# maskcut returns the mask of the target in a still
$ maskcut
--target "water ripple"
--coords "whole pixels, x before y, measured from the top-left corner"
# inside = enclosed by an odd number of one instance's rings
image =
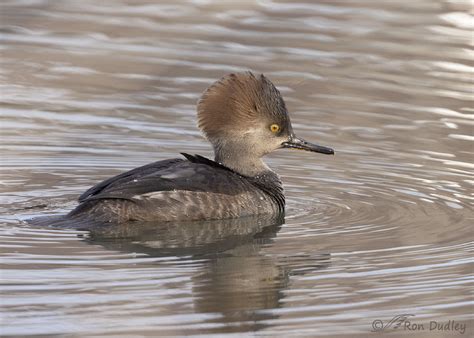
[[[472,295],[468,294],[472,278],[472,140],[472,18],[467,1],[420,1],[409,3],[361,1],[315,3],[266,1],[215,2],[203,0],[147,2],[8,0],[2,2],[0,91],[2,136],[0,253],[2,306],[2,335],[56,335],[124,336],[245,335],[288,336],[368,335],[373,319],[386,320],[411,310],[418,322],[472,321]],[[328,157],[280,150],[266,159],[283,178],[287,199],[286,223],[262,229],[232,227],[170,227],[103,233],[31,228],[21,222],[29,217],[64,213],[75,207],[78,194],[102,179],[154,160],[175,157],[182,151],[212,157],[212,150],[196,128],[195,103],[205,88],[224,73],[248,70],[266,73],[284,94],[296,134],[303,138],[336,148],[336,156]]]

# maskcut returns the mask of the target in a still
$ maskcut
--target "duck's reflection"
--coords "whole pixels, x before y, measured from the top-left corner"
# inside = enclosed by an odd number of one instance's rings
[[[225,255],[225,253],[240,246],[253,242],[257,245],[269,243],[279,230],[284,218],[280,215],[261,215],[241,218],[209,221],[175,222],[164,222],[160,223],[150,222],[136,222],[117,224],[109,226],[105,225],[90,228],[84,227],[90,233],[86,240],[95,244],[99,244],[108,249],[118,250],[128,252],[144,253],[150,256],[200,256]]]
[[[275,216],[255,216],[245,218],[202,222],[158,223],[134,223],[89,229],[89,236],[85,239],[92,244],[99,244],[107,249],[146,254],[152,256],[185,256],[200,260],[202,267],[192,278],[194,310],[198,313],[220,313],[219,319],[212,319],[213,327],[218,323],[217,328],[208,330],[211,332],[244,332],[262,329],[275,316],[270,309],[278,308],[283,294],[282,292],[288,285],[290,270],[287,264],[288,258],[281,259],[264,253],[265,248],[271,247],[284,219],[282,215]],[[319,263],[314,262],[321,268],[329,264],[328,256],[322,256]]]

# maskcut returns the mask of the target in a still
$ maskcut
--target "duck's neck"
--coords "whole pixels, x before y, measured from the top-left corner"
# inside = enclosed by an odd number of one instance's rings
[[[213,143],[215,155],[215,161],[231,169],[241,175],[248,177],[251,183],[263,191],[273,199],[280,212],[284,212],[285,200],[282,183],[278,175],[269,168],[255,152],[255,150],[245,144],[231,143],[230,142],[224,143],[221,142],[217,143]]]
[[[228,143],[219,143],[214,145],[215,161],[231,169],[241,175],[249,177],[256,177],[272,170],[263,162],[263,160],[255,154],[253,150],[246,147],[242,147],[241,145],[236,145]]]

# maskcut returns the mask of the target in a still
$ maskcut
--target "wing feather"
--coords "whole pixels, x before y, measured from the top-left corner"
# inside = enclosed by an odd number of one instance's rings
[[[167,168],[172,165],[184,161],[183,159],[179,159],[171,159],[154,162],[141,167],[136,168],[105,180],[97,184],[86,191],[78,198],[78,202],[84,202],[92,197],[100,195],[104,190],[111,189],[115,187],[119,187],[123,184],[140,178],[144,176],[158,172],[160,169]]]

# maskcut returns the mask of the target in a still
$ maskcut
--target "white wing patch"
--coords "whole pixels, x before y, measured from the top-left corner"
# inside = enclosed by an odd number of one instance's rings
[[[174,179],[186,177],[191,177],[197,172],[193,169],[195,168],[181,168],[177,170],[175,169],[174,168],[173,172],[167,173],[163,175],[159,176],[162,178],[167,179]]]
[[[177,190],[174,190],[170,191],[161,191],[151,192],[143,194],[137,195],[132,196],[132,199],[140,200],[147,199],[167,199],[171,198],[175,196],[177,197],[180,193],[181,192]]]

